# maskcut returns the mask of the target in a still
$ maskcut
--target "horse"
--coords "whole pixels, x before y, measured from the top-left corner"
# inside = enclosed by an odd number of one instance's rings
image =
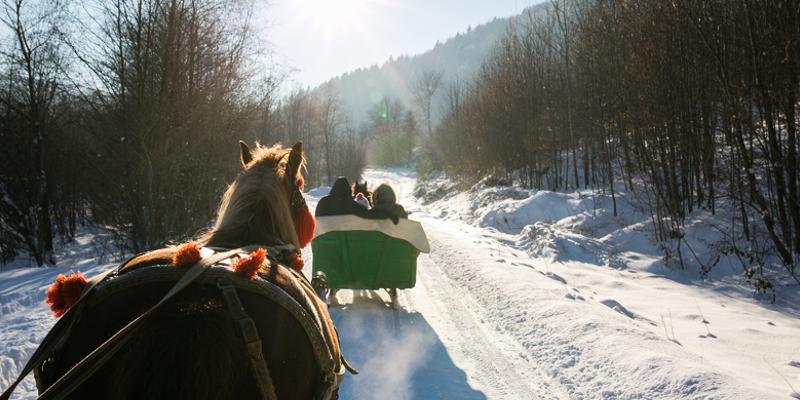
[[[313,238],[314,222],[302,195],[303,179],[300,171],[304,161],[301,141],[289,149],[280,146],[252,148],[240,141],[241,171],[223,195],[214,226],[196,242],[139,254],[110,272],[86,281],[82,276],[60,277],[47,293],[48,303],[60,318],[22,372],[22,376],[0,398],[6,400],[23,376],[34,370],[41,398],[157,399],[336,399],[345,370],[356,373],[342,357],[338,336],[326,306],[314,295],[313,288],[299,271],[303,263],[298,251]]]
[[[355,199],[360,192],[367,200],[370,208],[373,207],[373,203],[372,194],[368,189],[367,181],[362,182],[356,181],[353,185],[353,198]]]

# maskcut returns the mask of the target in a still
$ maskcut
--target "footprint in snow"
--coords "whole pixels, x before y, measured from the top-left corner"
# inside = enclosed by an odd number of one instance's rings
[[[551,272],[539,272],[543,275],[549,278],[560,282],[564,284],[567,284],[567,281],[563,278],[560,276]]]
[[[625,316],[631,319],[638,320],[645,322],[653,326],[657,326],[654,322],[646,318],[631,311],[625,307],[617,301],[612,299],[607,299],[599,301],[600,303]]]
[[[629,318],[633,319],[637,319],[637,314],[629,310],[625,307],[615,300],[611,299],[601,300],[600,303],[623,315]]]
[[[585,299],[583,296],[579,295],[575,295],[571,293],[567,292],[564,297],[571,300],[576,300],[585,301]]]
[[[699,335],[699,338],[711,338],[715,339],[718,337],[712,333],[709,333],[704,335]]]
[[[497,259],[494,261],[501,263],[505,263],[508,262],[504,259]]]

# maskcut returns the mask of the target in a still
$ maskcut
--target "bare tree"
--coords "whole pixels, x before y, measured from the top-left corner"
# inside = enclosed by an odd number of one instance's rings
[[[236,138],[268,144],[305,139],[308,158],[308,185],[318,185],[339,173],[358,178],[365,163],[365,147],[347,123],[336,95],[300,90],[282,98],[278,93],[281,77],[262,64],[262,49],[252,23],[255,0],[119,0],[91,3],[90,7],[69,8],[60,0],[4,0],[0,9],[0,91],[0,258],[6,260],[23,248],[41,264],[54,261],[52,255],[54,233],[66,238],[75,234],[76,226],[82,220],[105,227],[117,236],[125,251],[138,251],[195,235],[207,226],[225,183],[238,172]]]
[[[322,136],[324,140],[327,184],[333,184],[333,174],[332,165],[334,161],[332,153],[335,139],[340,129],[346,122],[345,116],[342,112],[342,104],[339,98],[333,83],[329,83],[321,88],[320,102],[319,107],[322,129]]]
[[[1,189],[5,194],[1,200],[4,217],[4,229],[9,229],[22,242],[39,265],[56,263],[53,253],[52,208],[51,192],[55,189],[52,177],[51,152],[50,146],[54,103],[59,87],[59,77],[62,72],[62,59],[58,37],[58,26],[63,16],[63,5],[58,2],[27,2],[23,0],[4,1],[1,21],[14,38],[12,47],[1,54],[8,68],[8,85],[0,99],[6,110],[6,122],[15,117],[19,122],[20,136],[4,146],[10,169],[4,175]]]
[[[432,131],[432,99],[441,86],[443,77],[443,71],[439,71],[430,69],[423,69],[418,72],[412,85],[411,91],[417,106],[419,107],[427,127],[426,133],[430,138]]]
[[[95,219],[114,227],[132,249],[136,251],[162,244],[165,239],[179,235],[190,235],[206,225],[223,182],[236,171],[224,150],[236,137],[253,136],[265,99],[261,96],[253,96],[252,87],[270,87],[248,68],[258,50],[250,22],[253,4],[248,0],[232,3],[219,0],[118,0],[87,10],[88,16],[76,19],[79,28],[92,34],[81,36],[92,42],[88,45],[72,40],[70,45],[73,55],[82,62],[82,69],[91,73],[90,86],[83,97],[94,112],[86,129],[93,133],[98,154],[105,155],[94,160],[99,166],[93,186],[106,188],[96,193]],[[175,189],[186,185],[187,178],[193,181],[191,192],[181,193]]]

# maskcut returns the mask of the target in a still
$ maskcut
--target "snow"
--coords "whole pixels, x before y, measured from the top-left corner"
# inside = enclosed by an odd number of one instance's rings
[[[612,216],[610,197],[588,192],[560,193],[478,185],[464,192],[451,190],[453,185],[444,179],[417,190],[421,196],[433,191],[433,200],[424,206],[431,218],[422,222],[432,239],[433,258],[441,257],[442,270],[460,287],[469,288],[490,315],[489,319],[529,350],[529,355],[544,365],[560,365],[553,373],[565,384],[569,398],[787,398],[793,390],[788,385],[800,386],[800,371],[792,363],[800,357],[800,298],[796,284],[780,288],[776,305],[752,298],[751,291],[740,279],[741,272],[730,259],[722,258],[706,280],[700,280],[696,265],[681,271],[672,263],[665,263],[649,229],[648,217],[639,212],[634,198],[623,193],[617,200],[619,217]],[[713,244],[725,215],[721,211],[716,217],[699,210],[685,229],[688,243],[704,261],[715,255]],[[479,268],[465,261],[464,254],[472,254]],[[444,239],[453,235],[454,227],[459,227],[458,240]],[[474,247],[463,247],[471,238]],[[443,234],[436,237],[437,226]]]
[[[351,399],[708,399],[788,399],[800,383],[800,299],[797,286],[781,285],[775,305],[752,295],[733,260],[723,257],[705,280],[699,279],[698,266],[688,262],[686,271],[663,259],[659,245],[652,239],[647,216],[638,211],[634,197],[618,192],[619,217],[612,216],[609,196],[590,192],[560,193],[481,185],[461,191],[443,176],[415,190],[416,176],[408,170],[368,170],[364,176],[373,188],[384,181],[393,185],[400,201],[425,228],[432,247],[431,254],[419,257],[417,287],[400,293],[401,310],[390,310],[386,291],[339,291],[331,312],[341,336],[344,354],[361,373],[345,379],[340,398]],[[95,233],[88,233],[57,252],[60,268],[5,268],[0,277],[0,387],[7,387],[54,321],[43,301],[45,289],[58,274],[78,270],[90,276],[117,265],[96,244],[109,241]],[[724,209],[714,216],[700,210],[685,227],[687,242],[702,261],[714,257],[714,242],[724,236]],[[18,398],[35,398],[35,385],[30,377],[18,391]],[[312,209],[329,188],[317,188],[305,194]],[[309,267],[314,254],[307,248],[303,253]]]

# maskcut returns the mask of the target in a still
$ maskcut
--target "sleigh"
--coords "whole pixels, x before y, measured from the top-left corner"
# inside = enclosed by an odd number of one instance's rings
[[[393,307],[397,308],[397,290],[415,287],[416,280],[417,258],[420,252],[427,253],[431,250],[420,222],[403,219],[396,225],[390,220],[371,220],[349,215],[318,217],[316,235],[312,243],[313,259],[312,263],[313,277],[312,283],[319,297],[328,303],[332,294],[341,289],[387,290],[391,298]]]

